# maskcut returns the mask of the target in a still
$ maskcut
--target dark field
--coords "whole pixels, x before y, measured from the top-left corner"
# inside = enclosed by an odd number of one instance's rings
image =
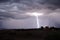
[[[52,29],[46,28],[48,29],[9,29],[5,30],[7,29],[3,30],[0,30],[0,40],[60,40],[60,29]]]

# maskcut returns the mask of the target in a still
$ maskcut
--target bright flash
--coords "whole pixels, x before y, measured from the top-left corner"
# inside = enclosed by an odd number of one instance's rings
[[[42,13],[34,12],[32,13],[27,13],[27,15],[34,16],[42,16],[44,14]]]
[[[40,13],[35,12],[31,13],[27,13],[27,15],[34,16],[36,17],[37,27],[38,28],[40,28],[39,22],[39,18],[38,17],[43,15],[43,13]]]

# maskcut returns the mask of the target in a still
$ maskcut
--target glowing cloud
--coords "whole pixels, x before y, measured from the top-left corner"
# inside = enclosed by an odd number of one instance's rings
[[[27,13],[27,15],[34,16],[40,16],[45,15],[43,13],[33,12],[31,13]]]

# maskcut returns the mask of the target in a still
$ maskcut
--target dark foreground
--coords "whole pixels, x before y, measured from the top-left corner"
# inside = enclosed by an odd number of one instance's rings
[[[48,29],[25,29],[27,30],[21,29],[15,29],[7,30],[9,29],[5,30],[0,30],[0,40],[60,40],[60,29],[50,29],[46,28]]]

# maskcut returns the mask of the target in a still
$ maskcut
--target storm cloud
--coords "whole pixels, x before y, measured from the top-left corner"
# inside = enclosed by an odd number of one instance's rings
[[[34,17],[31,17],[31,16],[26,15],[26,13],[30,12],[31,13],[31,12],[39,12],[39,13],[44,13],[44,15],[40,17],[39,17],[39,20],[40,20],[40,25],[46,26],[45,25],[49,25],[49,26],[60,26],[60,18],[59,17],[60,17],[60,0],[0,0],[0,20],[3,20],[0,22],[0,26],[2,24],[4,28],[6,27],[6,28],[10,28],[11,27],[12,28],[13,25],[13,28],[14,28],[14,24],[15,24],[15,28],[22,28],[23,27],[23,28],[36,28],[36,24],[35,24],[35,21],[33,21],[34,20]],[[28,22],[28,21],[32,20],[31,22],[33,23]],[[30,25],[32,25],[33,24],[33,27],[32,26],[30,27]],[[18,20],[20,20],[19,23]],[[13,22],[13,23],[10,23],[10,22]],[[19,24],[21,24],[20,27]],[[23,21],[21,21],[22,19]],[[10,24],[8,24],[9,22]],[[29,25],[28,23],[30,23]],[[6,26],[4,27],[4,25]],[[18,25],[17,27],[16,25]],[[6,22],[6,25],[5,25]],[[15,23],[18,23],[18,24]],[[23,24],[23,26],[22,25]],[[28,19],[29,19],[29,20]],[[14,20],[14,21],[13,20]],[[24,22],[23,21],[24,21]],[[23,22],[23,23],[22,22]],[[22,24],[21,24],[22,23]],[[26,24],[25,23],[26,23]],[[11,25],[10,24],[11,24]],[[27,24],[28,24],[28,25]],[[9,25],[10,25],[10,26]],[[26,26],[27,25],[27,26]],[[9,27],[8,27],[9,26]],[[22,26],[22,27],[21,26]],[[25,27],[24,27],[25,26]]]

